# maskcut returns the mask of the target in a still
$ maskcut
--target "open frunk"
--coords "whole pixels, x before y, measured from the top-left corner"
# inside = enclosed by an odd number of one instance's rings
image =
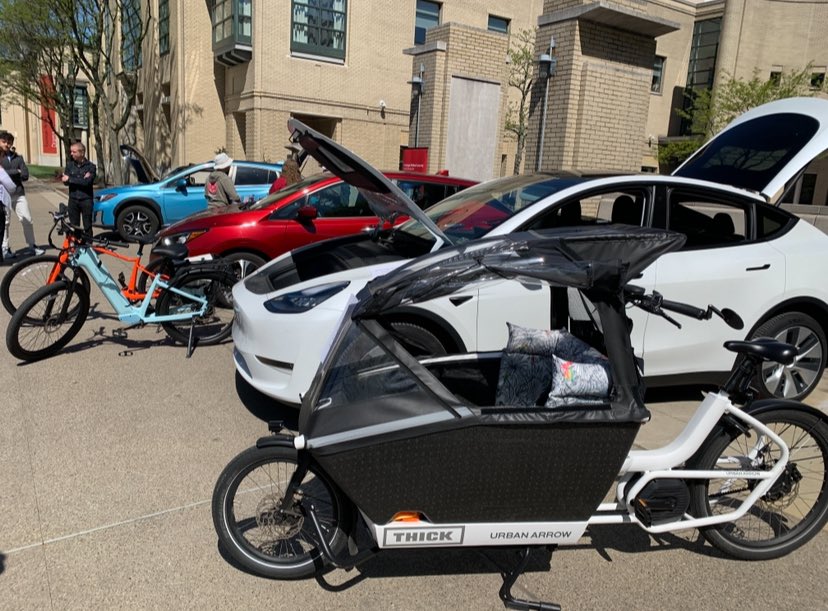
[[[602,228],[514,234],[419,258],[397,272],[369,284],[348,312],[302,405],[299,426],[307,450],[372,524],[386,524],[399,516],[413,514],[430,523],[586,521],[604,498],[630,449],[640,424],[650,417],[642,401],[643,386],[629,338],[629,320],[624,313],[623,286],[660,255],[681,246],[684,237],[670,232],[622,226]],[[509,325],[509,341],[501,352],[415,358],[405,347],[405,337],[389,331],[382,321],[398,307],[449,294],[462,287],[499,278],[514,278],[565,289],[584,304],[589,318],[568,329],[538,330]]]

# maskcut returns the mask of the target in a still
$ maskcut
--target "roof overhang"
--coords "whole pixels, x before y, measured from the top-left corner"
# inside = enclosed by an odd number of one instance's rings
[[[592,3],[542,15],[538,18],[538,25],[542,26],[576,19],[591,22],[626,31],[655,38],[681,29],[679,23],[633,10],[606,0],[599,0]]]

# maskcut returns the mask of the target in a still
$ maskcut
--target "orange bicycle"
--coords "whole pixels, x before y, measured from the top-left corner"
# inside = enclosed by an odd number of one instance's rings
[[[72,268],[67,265],[70,257],[77,248],[78,238],[67,232],[61,246],[57,246],[53,240],[53,233],[64,234],[56,220],[49,234],[49,244],[60,252],[56,254],[44,254],[19,261],[10,268],[0,283],[0,300],[10,315],[15,313],[22,302],[42,286],[51,284],[65,277],[67,273],[78,274],[78,281],[88,294],[91,283],[82,268]],[[135,240],[139,246],[135,257],[118,253],[115,249],[130,247],[127,243],[111,241],[104,239],[93,238],[94,249],[98,254],[107,255],[131,264],[131,270],[128,282],[123,271],[118,277],[122,293],[126,299],[133,302],[143,300],[146,295],[146,291],[156,274],[161,273],[162,278],[169,279],[173,271],[172,260],[181,257],[186,257],[186,250],[171,247],[169,252],[161,252],[163,256],[152,260],[145,266],[141,264],[144,246],[154,242],[153,238],[141,237]]]

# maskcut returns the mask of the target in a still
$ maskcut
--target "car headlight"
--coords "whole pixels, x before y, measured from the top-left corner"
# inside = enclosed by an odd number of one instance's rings
[[[110,193],[99,196],[96,200],[99,202],[104,202],[116,197],[116,193]]]
[[[185,244],[206,233],[208,230],[200,230],[202,231],[197,231],[179,234],[176,234],[164,237],[161,241],[164,246],[171,246],[177,244]]]
[[[351,283],[347,281],[339,281],[320,285],[282,295],[266,301],[264,305],[267,310],[274,313],[300,313],[305,312],[317,306],[343,290]]]

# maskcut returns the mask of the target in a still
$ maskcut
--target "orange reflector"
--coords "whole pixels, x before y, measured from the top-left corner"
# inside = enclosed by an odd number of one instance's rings
[[[418,512],[403,511],[395,514],[391,521],[396,522],[417,522],[422,520]]]

